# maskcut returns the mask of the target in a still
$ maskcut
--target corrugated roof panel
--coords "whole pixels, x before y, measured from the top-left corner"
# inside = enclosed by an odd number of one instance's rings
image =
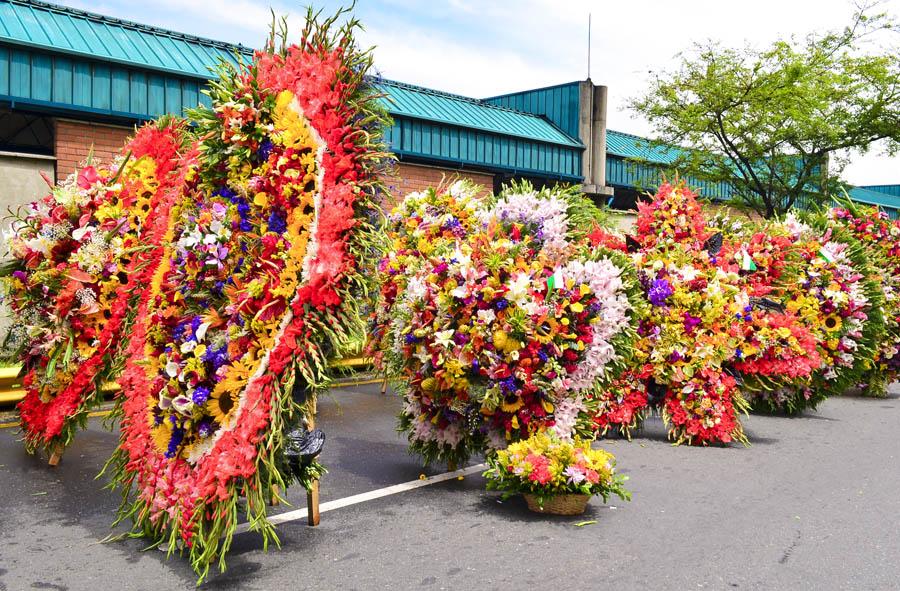
[[[894,184],[890,185],[874,185],[862,186],[861,188],[872,191],[889,195],[900,197],[900,184]]]
[[[625,158],[645,161],[657,164],[671,164],[684,153],[681,148],[674,146],[655,146],[649,139],[608,129],[607,134],[607,153]]]
[[[849,190],[849,194],[852,200],[872,205],[877,205],[885,208],[900,209],[900,195],[895,195],[885,192],[873,190],[869,188],[858,187],[854,187]]]
[[[379,90],[387,96],[384,100],[386,107],[393,115],[471,128],[502,135],[579,148],[584,147],[580,142],[566,134],[545,118],[489,104],[483,101],[386,80],[381,80],[374,83]]]
[[[580,82],[571,82],[558,85],[497,96],[484,99],[485,102],[515,110],[545,116],[571,137],[579,137],[580,129],[579,113],[580,93]]]
[[[55,52],[69,52],[97,59],[114,61],[136,67],[164,70],[200,78],[208,78],[210,68],[215,67],[220,59],[233,64],[237,62],[232,53],[237,52],[247,56],[253,55],[251,49],[169,31],[36,0],[0,0],[0,42],[38,47]]]

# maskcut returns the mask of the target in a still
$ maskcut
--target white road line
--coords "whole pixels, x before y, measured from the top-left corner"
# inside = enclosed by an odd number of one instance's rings
[[[435,484],[485,470],[487,468],[486,464],[482,463],[462,469],[437,475],[423,479],[411,481],[319,504],[321,514],[326,512],[396,494]],[[274,515],[267,519],[274,525],[307,518],[308,512],[307,508],[296,510]],[[241,523],[236,529],[235,533],[243,533],[249,531],[249,523]]]

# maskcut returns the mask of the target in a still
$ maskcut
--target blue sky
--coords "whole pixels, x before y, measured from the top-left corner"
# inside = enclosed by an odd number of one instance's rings
[[[610,88],[609,128],[637,134],[650,134],[652,128],[626,110],[627,99],[640,93],[650,70],[672,67],[674,55],[696,42],[714,38],[728,45],[763,45],[779,37],[843,27],[853,11],[851,2],[843,0],[756,0],[752,2],[709,0],[441,0],[358,0],[355,13],[367,29],[360,37],[362,44],[375,46],[376,65],[386,77],[478,98],[587,78],[587,19],[592,14],[591,79]],[[116,0],[56,0],[71,6],[218,40],[257,46],[265,39],[271,9],[297,20],[303,11],[302,1],[262,0],[156,0],[151,3]],[[900,158],[878,157],[877,149],[867,155],[854,157],[844,176],[855,184],[900,183]],[[900,0],[886,0],[879,8],[900,18]],[[328,13],[347,3],[327,0],[315,3]],[[900,33],[886,38],[900,44]]]

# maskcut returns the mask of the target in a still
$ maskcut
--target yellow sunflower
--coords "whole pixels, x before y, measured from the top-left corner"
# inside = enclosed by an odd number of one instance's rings
[[[212,394],[206,404],[206,409],[211,416],[221,425],[226,425],[237,407],[235,396],[232,392],[221,389],[216,389]]]
[[[832,314],[825,317],[823,324],[825,329],[830,332],[836,332],[841,330],[842,326],[842,321],[841,317],[836,314]]]

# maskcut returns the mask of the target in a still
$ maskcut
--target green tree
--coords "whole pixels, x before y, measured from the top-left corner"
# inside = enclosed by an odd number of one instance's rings
[[[801,198],[819,200],[841,185],[840,176],[852,153],[864,153],[880,140],[890,154],[900,153],[900,53],[884,41],[900,31],[895,21],[884,14],[870,14],[875,5],[860,5],[850,25],[843,30],[809,35],[802,41],[780,39],[766,49],[724,47],[714,42],[695,45],[692,51],[678,55],[680,62],[676,70],[656,73],[645,95],[632,100],[631,107],[651,122],[663,142],[688,147],[673,165],[680,173],[707,180],[731,182],[735,198],[769,218],[790,208]]]

